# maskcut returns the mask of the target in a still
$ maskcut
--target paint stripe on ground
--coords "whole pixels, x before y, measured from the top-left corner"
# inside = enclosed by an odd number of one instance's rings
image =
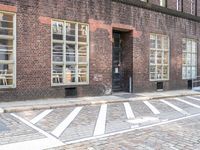
[[[189,115],[189,113],[180,108],[169,102],[164,100],[159,100],[162,102],[166,104],[175,110],[183,114],[184,115]]]
[[[61,123],[51,132],[54,136],[59,137],[64,131],[71,123],[79,113],[83,107],[78,107],[74,109]]]
[[[194,107],[199,108],[200,108],[200,106],[192,103],[179,98],[174,98],[174,99],[187,104]]]
[[[30,121],[32,124],[35,124],[45,117],[54,110],[50,109],[48,110],[46,110],[41,113],[34,118]]]
[[[94,134],[92,135],[96,136],[101,135],[105,133],[106,120],[107,108],[107,104],[102,104],[100,109],[98,118],[96,124],[94,132]]]
[[[148,107],[155,115],[160,114],[160,113],[157,108],[155,108],[152,104],[147,101],[143,101],[144,105],[145,103],[147,107],[148,105]]]
[[[125,102],[124,105],[125,110],[127,117],[127,119],[134,119],[135,117],[135,116],[129,103],[127,102]]]

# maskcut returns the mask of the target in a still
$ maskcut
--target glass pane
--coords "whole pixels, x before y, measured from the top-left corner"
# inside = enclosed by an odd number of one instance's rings
[[[191,67],[187,67],[187,79],[191,79],[192,75],[192,72]]]
[[[156,67],[154,66],[150,66],[150,73],[155,73],[156,71]]]
[[[74,23],[66,23],[66,41],[71,41],[75,42],[76,28],[76,24]]]
[[[192,66],[196,66],[197,64],[197,54],[195,53],[196,54],[192,54]]]
[[[75,78],[76,73],[76,69],[75,65],[66,65],[65,74],[66,79],[66,83],[72,83],[76,81],[76,76]]]
[[[86,43],[87,41],[88,25],[87,27],[87,25],[79,24],[78,27],[78,42],[82,42]]]
[[[57,43],[53,43],[53,61],[56,62],[62,62],[63,60],[63,44]]]
[[[162,64],[162,51],[157,51],[157,64]]]
[[[150,73],[150,78],[151,80],[155,80],[156,78],[156,74],[154,73]]]
[[[189,53],[187,53],[187,65],[190,66],[191,64],[191,54]]]
[[[6,85],[4,86],[8,85],[12,85],[13,83],[13,64],[0,64],[0,85]]]
[[[187,65],[187,53],[183,53],[183,54],[182,58],[183,56],[182,62],[183,60],[183,65]]]
[[[56,40],[63,40],[63,22],[53,22],[52,26],[53,34],[53,39]]]
[[[162,79],[162,66],[157,66],[157,79]]]
[[[185,53],[187,50],[187,44],[186,39],[183,39],[182,42],[182,49]]]
[[[168,66],[164,66],[163,69],[163,79],[168,79]]]
[[[196,67],[192,67],[192,78],[195,79],[197,75],[197,71]]]
[[[182,67],[182,77],[183,79],[187,79],[187,67]]]
[[[13,34],[13,15],[9,14],[6,14],[0,13],[0,35],[8,35],[12,36]]]
[[[53,83],[63,83],[63,65],[53,65],[53,74],[52,79],[53,77]]]
[[[189,40],[187,42],[187,52],[191,52],[192,46],[192,42],[193,41]]]
[[[167,64],[168,64],[169,59],[168,55],[170,54],[168,52],[164,52],[164,62],[162,63]]]
[[[195,41],[192,41],[192,52],[195,53],[197,52],[197,48],[196,43]]]
[[[169,37],[165,36],[163,38],[164,49],[167,50],[169,49],[169,43],[168,38]]]
[[[78,82],[87,82],[87,66],[85,65],[79,65],[78,68]]]
[[[156,48],[156,36],[152,34],[150,36],[150,48]]]
[[[79,49],[78,54],[79,58],[79,62],[87,62],[87,46],[85,45],[79,45]]]
[[[66,47],[66,61],[69,62],[75,62],[75,45],[71,44],[67,44]]]
[[[162,49],[162,36],[161,35],[157,35],[157,47],[158,49]]]

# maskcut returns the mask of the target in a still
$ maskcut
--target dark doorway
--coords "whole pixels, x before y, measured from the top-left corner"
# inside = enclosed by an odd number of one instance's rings
[[[121,38],[121,34],[118,32],[113,32],[113,55],[112,60],[113,58],[112,63],[112,77],[113,83],[112,81],[113,92],[117,92],[122,91],[121,80],[122,82],[122,53]]]
[[[188,80],[188,89],[192,89],[192,80]]]

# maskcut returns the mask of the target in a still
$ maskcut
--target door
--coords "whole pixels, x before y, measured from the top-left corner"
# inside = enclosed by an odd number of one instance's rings
[[[122,73],[121,62],[122,57],[121,54],[122,56],[121,40],[120,33],[115,33],[114,31],[113,36],[114,41],[113,44],[113,52],[112,69],[112,77],[113,83],[112,81],[113,92],[117,92],[122,91],[121,81],[122,77]]]

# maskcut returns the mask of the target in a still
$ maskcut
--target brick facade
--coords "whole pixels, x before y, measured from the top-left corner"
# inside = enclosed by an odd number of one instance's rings
[[[59,0],[55,1],[39,0],[0,0],[0,11],[16,12],[17,38],[16,56],[17,64],[17,74],[16,78],[17,85],[15,89],[0,89],[0,101],[19,100],[29,99],[65,97],[65,88],[75,86],[61,86],[55,87],[51,86],[51,18],[88,23],[90,28],[90,54],[89,85],[76,85],[78,96],[89,96],[111,94],[112,90],[112,34],[113,30],[117,30],[122,31],[123,49],[123,84],[124,90],[128,91],[128,82],[130,75],[132,78],[133,92],[152,91],[156,91],[156,82],[149,82],[149,41],[150,33],[158,33],[168,35],[170,39],[170,74],[169,81],[164,81],[164,90],[177,89],[182,89],[187,88],[187,81],[182,79],[182,38],[193,38],[198,40],[200,37],[200,32],[199,21],[195,21],[181,17],[173,16],[156,11],[148,9],[137,7],[133,5],[109,0]],[[168,8],[175,9],[176,0],[168,0]],[[184,3],[184,11],[189,12],[188,4]],[[148,0],[151,3],[157,4],[157,0]],[[198,2],[198,14],[200,17],[200,6]],[[200,74],[200,69],[198,65],[198,71]],[[200,58],[197,63],[200,64]]]

